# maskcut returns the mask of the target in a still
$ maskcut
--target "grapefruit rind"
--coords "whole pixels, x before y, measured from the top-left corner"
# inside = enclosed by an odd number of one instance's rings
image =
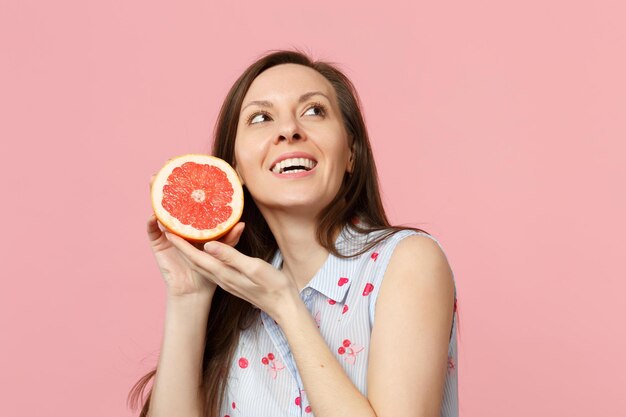
[[[226,161],[210,155],[200,154],[188,154],[173,158],[167,162],[155,176],[151,189],[151,199],[154,212],[158,220],[171,232],[188,240],[196,242],[204,242],[217,239],[225,234],[240,220],[243,210],[243,190],[237,173]],[[228,219],[211,229],[200,229],[184,224],[174,217],[162,206],[163,192],[164,187],[168,182],[168,178],[173,170],[187,162],[194,162],[198,164],[205,164],[214,166],[222,170],[226,175],[233,188],[233,195],[229,205],[233,211]]]

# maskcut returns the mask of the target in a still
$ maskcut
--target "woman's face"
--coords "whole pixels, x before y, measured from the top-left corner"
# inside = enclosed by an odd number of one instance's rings
[[[349,137],[345,129],[333,87],[323,76],[313,69],[295,64],[284,64],[267,69],[254,80],[244,98],[239,118],[235,147],[235,167],[260,209],[288,210],[314,216],[331,202],[339,190],[344,174],[351,169]]]

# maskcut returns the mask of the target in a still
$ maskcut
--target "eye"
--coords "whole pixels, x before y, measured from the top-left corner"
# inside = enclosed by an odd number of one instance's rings
[[[271,119],[268,113],[264,112],[256,112],[247,117],[247,123],[248,125],[260,123]]]
[[[304,115],[313,116],[325,116],[326,114],[326,107],[320,103],[313,103],[304,113]]]

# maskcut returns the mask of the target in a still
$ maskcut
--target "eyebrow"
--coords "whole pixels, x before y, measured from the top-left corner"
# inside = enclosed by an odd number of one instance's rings
[[[313,92],[308,92],[302,95],[298,100],[299,103],[302,103],[308,100],[313,96],[320,95],[326,98],[330,102],[330,98],[325,94],[319,91],[311,91]],[[241,110],[242,113],[248,106],[256,105],[262,107],[273,107],[273,103],[269,101],[265,100],[257,100],[247,103]]]
[[[329,102],[331,101],[329,97],[325,94],[319,91],[312,91],[314,92],[309,92],[302,95],[299,99],[299,104],[308,100],[312,97],[316,95],[320,95],[326,98]]]

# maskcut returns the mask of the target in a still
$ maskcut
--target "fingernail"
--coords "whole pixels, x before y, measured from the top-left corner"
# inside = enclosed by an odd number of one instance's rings
[[[208,253],[209,253],[213,254],[217,252],[218,248],[219,245],[215,242],[214,241],[210,241],[204,244],[204,250]]]

